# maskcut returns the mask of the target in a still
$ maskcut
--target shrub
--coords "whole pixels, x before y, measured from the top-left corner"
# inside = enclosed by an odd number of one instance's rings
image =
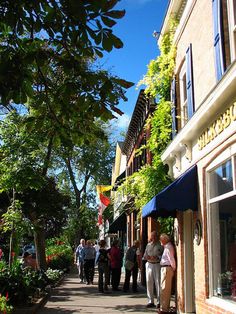
[[[0,295],[0,313],[8,314],[12,313],[13,308],[12,306],[7,303],[9,303],[8,300],[8,294],[5,296]]]
[[[9,302],[13,305],[27,304],[31,303],[33,299],[39,291],[43,291],[48,283],[47,276],[42,272],[33,270],[29,267],[22,269],[20,262],[16,261],[10,267],[6,265],[0,264],[0,291],[1,295],[7,295],[8,293],[9,298]]]
[[[63,271],[55,269],[48,268],[45,274],[46,274],[46,275],[48,279],[49,283],[53,285],[54,284],[62,277],[63,273]]]
[[[73,261],[73,251],[70,245],[56,238],[48,240],[47,245],[46,251],[47,263],[48,267],[52,269],[57,269],[65,271],[68,271]]]

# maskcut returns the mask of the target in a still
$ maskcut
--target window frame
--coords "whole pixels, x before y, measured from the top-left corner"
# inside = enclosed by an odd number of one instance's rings
[[[236,4],[235,0],[227,0],[228,8],[228,16],[229,30],[230,48],[230,52],[231,62],[233,62],[236,58]]]
[[[222,299],[222,303],[226,302],[231,304],[236,307],[236,302],[234,301],[219,297],[214,295],[213,282],[213,256],[214,254],[212,244],[213,230],[212,232],[213,225],[212,220],[213,222],[213,214],[211,209],[211,205],[236,195],[236,143],[235,143],[224,151],[224,152],[217,156],[213,162],[206,168],[206,184],[207,206],[207,220],[208,226],[207,230],[208,250],[208,261],[209,277],[208,281],[209,287],[209,298],[213,299]],[[230,160],[231,158],[232,164],[233,190],[229,192],[210,199],[210,176],[209,172],[217,168],[228,160]]]
[[[187,68],[186,59],[184,59],[184,61],[179,72],[179,86],[180,112],[180,120],[181,128],[183,128],[186,124],[188,122],[187,103],[187,87],[186,82]]]

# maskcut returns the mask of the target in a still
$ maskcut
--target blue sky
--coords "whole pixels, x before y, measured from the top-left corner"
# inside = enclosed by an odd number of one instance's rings
[[[114,34],[121,38],[124,44],[124,48],[120,49],[116,49],[109,53],[102,61],[104,67],[110,70],[111,73],[127,80],[134,82],[135,86],[131,88],[127,91],[128,102],[121,102],[118,107],[125,113],[119,120],[119,124],[121,128],[128,124],[128,120],[131,116],[135,105],[140,88],[137,90],[136,85],[146,72],[148,63],[153,59],[156,58],[159,53],[156,40],[152,35],[154,30],[160,31],[166,11],[168,0],[121,0],[116,9],[126,9],[126,14],[122,19],[117,20],[117,24],[114,28]]]

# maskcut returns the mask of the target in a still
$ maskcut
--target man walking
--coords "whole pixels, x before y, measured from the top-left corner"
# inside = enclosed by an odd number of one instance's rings
[[[77,266],[78,271],[78,275],[80,279],[80,283],[83,283],[85,281],[84,270],[84,255],[85,239],[81,239],[80,242],[79,246],[76,248],[75,255],[75,263]]]
[[[138,290],[137,289],[137,283],[138,271],[140,267],[140,261],[139,256],[140,252],[139,250],[140,242],[137,240],[135,240],[132,246],[127,250],[125,258],[125,279],[123,289],[124,293],[125,292],[129,291],[130,282],[130,278],[132,274],[132,289],[135,294]]]
[[[160,262],[161,268],[161,289],[160,306],[160,310],[157,312],[160,314],[167,314],[169,310],[171,294],[173,277],[176,269],[175,252],[174,247],[170,241],[169,235],[165,234],[161,234],[160,239],[162,246],[164,246],[164,251]]]
[[[147,244],[143,258],[143,259],[147,261],[146,264],[146,274],[147,292],[148,302],[147,306],[148,308],[155,307],[154,300],[154,283],[155,285],[157,296],[157,308],[159,308],[160,304],[160,261],[162,253],[162,248],[158,239],[156,231],[152,231],[150,237],[150,242]]]

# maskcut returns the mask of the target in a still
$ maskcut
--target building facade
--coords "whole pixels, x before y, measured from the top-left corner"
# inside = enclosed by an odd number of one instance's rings
[[[169,166],[169,172],[173,179],[181,177],[192,167],[197,167],[197,186],[195,190],[198,200],[196,209],[177,210],[175,222],[175,236],[177,255],[177,305],[179,313],[213,313],[217,314],[230,313],[236,313],[236,60],[236,2],[232,0],[171,0],[164,21],[161,34],[167,33],[173,15],[178,15],[179,23],[175,33],[174,42],[177,48],[176,64],[172,87],[172,101],[174,105],[172,112],[174,137],[162,155],[163,162]]]

